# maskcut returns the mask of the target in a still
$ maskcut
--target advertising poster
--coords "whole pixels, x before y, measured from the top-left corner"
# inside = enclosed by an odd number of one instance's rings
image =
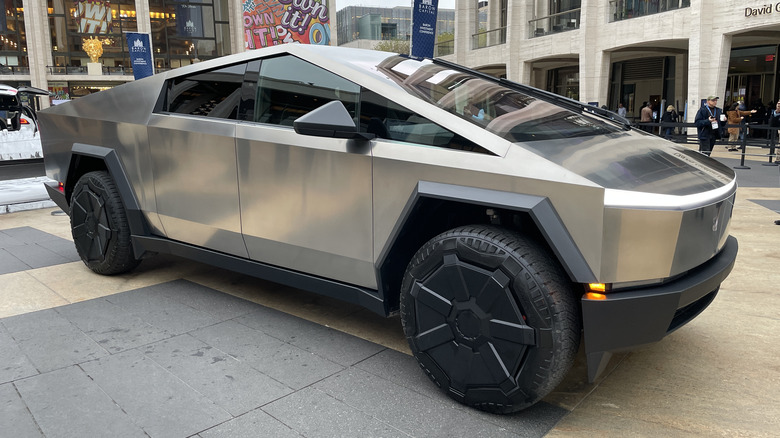
[[[48,90],[53,94],[50,96],[52,104],[55,105],[70,100],[70,96],[69,92],[68,83],[66,82],[49,81],[48,86]]]
[[[412,30],[410,51],[412,56],[416,57],[433,58],[436,39],[436,28],[437,18],[438,0],[414,0],[412,15]]]
[[[246,48],[253,49],[288,43],[293,43],[327,45],[330,43],[329,11],[326,0],[246,0],[242,2]]]
[[[125,32],[134,78],[137,80],[154,74],[154,68],[152,58],[149,34],[133,32]]]
[[[112,21],[110,2],[106,0],[76,0],[74,3],[75,9],[74,16],[77,25],[78,33],[97,34],[106,34],[111,31]]]

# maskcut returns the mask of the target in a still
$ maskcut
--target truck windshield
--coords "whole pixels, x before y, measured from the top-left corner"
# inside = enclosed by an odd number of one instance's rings
[[[434,104],[512,142],[521,142],[591,136],[619,132],[622,128],[609,122],[586,114],[582,114],[534,97],[492,81],[464,72],[433,64],[429,61],[420,61],[398,56],[386,58],[376,68],[410,93]]]

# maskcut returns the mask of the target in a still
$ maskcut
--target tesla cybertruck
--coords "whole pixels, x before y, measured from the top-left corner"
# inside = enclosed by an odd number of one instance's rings
[[[617,115],[537,89],[493,77],[440,60],[416,59],[385,52],[305,45],[280,45],[179,68],[47,109],[39,114],[50,196],[70,217],[74,243],[85,264],[100,275],[125,273],[156,252],[173,254],[356,303],[384,316],[399,314],[412,352],[427,375],[451,397],[470,406],[497,413],[515,412],[536,403],[565,378],[583,341],[590,381],[602,372],[612,353],[660,340],[699,314],[714,298],[737,258],[737,241],[728,233],[737,186],[734,171],[706,156],[633,129]]]

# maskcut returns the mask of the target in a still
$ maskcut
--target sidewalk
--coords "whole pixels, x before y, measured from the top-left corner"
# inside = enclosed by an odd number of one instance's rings
[[[27,178],[14,180],[0,181],[0,215],[22,211],[43,208],[54,207],[55,203],[49,199],[49,197],[44,186],[44,182],[51,180],[43,176],[41,177]]]
[[[375,436],[423,437],[446,436],[524,437],[729,436],[774,437],[780,428],[780,343],[780,296],[777,292],[780,228],[772,222],[780,217],[780,170],[751,159],[748,169],[737,170],[739,185],[730,231],[741,244],[736,264],[712,305],[693,321],[660,342],[614,356],[603,378],[589,385],[582,353],[564,382],[534,408],[515,415],[497,416],[463,407],[441,394],[409,355],[398,318],[386,319],[344,302],[161,254],[144,262],[132,273],[110,277],[95,275],[80,262],[70,240],[69,220],[55,208],[0,215],[0,282],[0,425],[0,436],[167,436],[230,437],[279,436],[354,437]],[[724,149],[713,155],[730,166],[739,159]]]

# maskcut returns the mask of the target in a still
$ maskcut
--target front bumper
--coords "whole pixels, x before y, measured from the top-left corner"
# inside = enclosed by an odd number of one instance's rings
[[[724,246],[718,254],[705,263],[691,270],[681,278],[658,286],[607,294],[607,298],[603,300],[582,299],[583,326],[589,381],[593,382],[605,368],[613,352],[630,349],[645,344],[656,342],[694,318],[711,303],[717,293],[721,283],[729,274],[733,268],[738,250],[738,242],[733,236],[729,236]]]

